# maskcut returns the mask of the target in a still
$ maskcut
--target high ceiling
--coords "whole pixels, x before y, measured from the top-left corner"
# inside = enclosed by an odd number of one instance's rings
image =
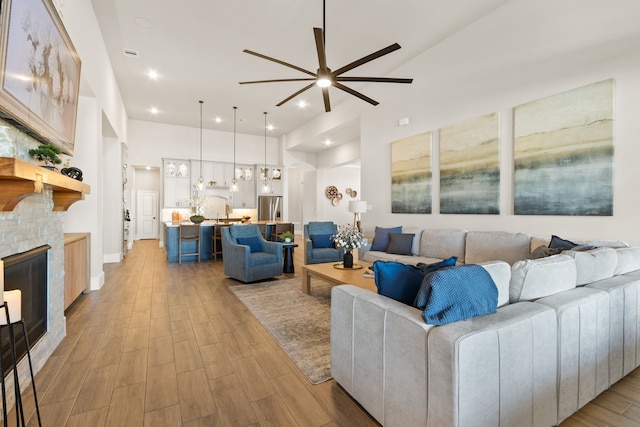
[[[315,72],[318,66],[312,28],[324,25],[322,0],[192,0],[185,2],[162,0],[92,0],[116,77],[130,119],[165,123],[195,127],[199,126],[199,99],[204,101],[204,128],[229,131],[233,129],[233,105],[238,107],[238,132],[263,135],[264,111],[269,112],[268,122],[275,127],[269,134],[280,137],[317,116],[325,113],[320,88],[314,87],[280,107],[274,105],[308,84],[304,82],[239,85],[238,81],[307,77],[298,71],[241,52],[246,49],[264,54]],[[397,75],[396,68],[503,4],[508,0],[400,0],[393,2],[378,0],[326,0],[326,46],[328,67],[335,69],[396,42],[403,47],[399,50],[348,72],[344,76],[428,78],[422,69],[410,75]],[[352,96],[330,87],[331,106],[335,106]],[[354,83],[348,86],[367,95],[368,84]],[[147,77],[148,70],[156,70],[160,77],[154,82]],[[123,49],[137,51],[137,59],[125,56]],[[377,108],[357,99],[363,109]],[[308,106],[303,109],[296,104],[302,99]],[[160,110],[156,116],[150,112],[152,106]],[[385,99],[375,99],[383,105]],[[216,116],[223,120],[216,124]]]

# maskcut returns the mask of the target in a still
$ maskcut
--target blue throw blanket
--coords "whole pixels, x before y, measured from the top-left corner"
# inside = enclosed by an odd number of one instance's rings
[[[464,266],[447,267],[425,275],[413,305],[423,311],[422,315],[427,324],[441,325],[485,314],[494,313],[497,307],[498,295],[497,286],[488,272],[482,267],[478,265],[462,265]]]

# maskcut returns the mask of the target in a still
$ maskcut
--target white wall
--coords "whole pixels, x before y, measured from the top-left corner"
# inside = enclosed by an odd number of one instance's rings
[[[91,193],[85,196],[84,200],[74,203],[67,212],[64,219],[64,232],[87,232],[91,234],[90,250],[91,254],[90,273],[90,290],[98,290],[104,283],[103,260],[103,237],[104,233],[103,224],[103,178],[102,173],[103,165],[100,160],[102,156],[102,114],[96,98],[86,97],[80,97],[78,107],[75,154],[71,161],[71,166],[79,167],[83,172],[83,181],[91,186]]]
[[[123,256],[123,198],[122,171],[120,167],[122,155],[121,145],[116,138],[103,138],[103,154],[101,157],[104,164],[109,166],[103,168],[104,174],[104,190],[103,195],[104,219],[103,226],[104,230],[103,253],[104,263],[119,263]]]
[[[556,234],[572,239],[621,239],[636,245],[640,244],[640,230],[637,225],[640,204],[635,187],[640,180],[640,172],[637,166],[640,150],[637,140],[640,130],[640,32],[636,18],[640,12],[640,4],[629,0],[617,2],[615,6],[596,1],[544,1],[534,2],[511,2],[417,57],[391,74],[415,78],[412,85],[370,85],[365,88],[367,95],[382,102],[378,107],[362,108],[361,129],[362,199],[371,204],[373,210],[362,216],[365,232],[370,235],[375,225],[418,224],[431,228],[461,228],[471,230],[497,230],[522,231],[541,236]],[[610,217],[512,216],[513,155],[512,108],[520,104],[603,80],[616,78],[615,115],[614,196],[614,215]],[[403,138],[495,111],[501,114],[501,215],[409,215],[391,214],[390,142]],[[330,115],[341,115],[345,121],[353,119],[355,101],[336,106]],[[439,188],[436,150],[434,157],[433,207],[438,210]],[[301,140],[323,125],[311,123],[296,131],[295,138]],[[398,127],[397,121],[404,117],[410,118],[410,125]],[[316,120],[335,122],[335,116]]]
[[[130,120],[128,127],[129,164],[136,166],[147,166],[162,167],[162,158],[192,159],[196,160],[200,158],[200,129],[153,122]],[[233,162],[233,133],[207,129],[203,129],[203,160],[210,161]],[[237,133],[236,138],[236,164],[264,164],[264,136],[260,136]],[[267,137],[267,164],[281,164],[278,154],[278,142],[276,138]]]
[[[339,225],[348,224],[352,224],[354,219],[354,215],[348,211],[348,202],[360,199],[360,168],[351,166],[342,166],[337,168],[320,169],[317,173],[317,186],[318,190],[317,197],[317,219],[323,221],[332,221]],[[325,190],[330,185],[336,186],[342,195],[342,198],[336,207],[331,201],[326,197]],[[350,197],[346,192],[347,187],[356,190],[358,194],[357,198]]]

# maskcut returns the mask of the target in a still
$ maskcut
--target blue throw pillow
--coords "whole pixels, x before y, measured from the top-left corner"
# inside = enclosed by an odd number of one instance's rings
[[[424,275],[421,271],[414,266],[390,261],[375,261],[373,265],[374,277],[375,283],[379,294],[410,305],[412,304],[421,285]]]
[[[570,250],[576,246],[577,246],[577,244],[573,242],[566,239],[561,238],[553,234],[549,245],[548,248],[553,249]]]
[[[261,239],[257,236],[253,236],[249,237],[239,237],[236,239],[237,243],[241,245],[245,245],[249,246],[251,253],[258,252],[263,252]]]
[[[310,235],[310,238],[312,242],[313,246],[314,249],[321,248],[334,248],[333,242],[331,240],[331,234],[317,234],[315,235]]]
[[[423,311],[422,316],[426,323],[436,325],[442,325],[473,317],[496,312],[498,300],[498,292],[497,287],[490,274],[482,267],[478,265],[465,265],[454,267],[446,267],[425,275],[418,295],[427,294],[426,303],[423,307],[417,296],[416,301]],[[429,288],[428,293],[422,288]]]
[[[453,256],[449,258],[439,262],[428,264],[423,263],[419,263],[415,266],[418,268],[425,274],[435,271],[444,267],[455,266],[457,261],[457,256]]]
[[[386,251],[389,243],[389,233],[402,233],[402,226],[395,227],[391,228],[382,228],[376,226],[374,239],[370,250],[375,251]]]

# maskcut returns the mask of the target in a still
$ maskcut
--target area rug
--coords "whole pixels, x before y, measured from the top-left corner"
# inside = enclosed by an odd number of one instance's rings
[[[330,295],[332,286],[323,281],[312,279],[311,295],[304,294],[301,290],[301,278],[273,281],[257,284],[231,286],[230,288],[271,335],[313,385],[331,379],[330,368]]]

